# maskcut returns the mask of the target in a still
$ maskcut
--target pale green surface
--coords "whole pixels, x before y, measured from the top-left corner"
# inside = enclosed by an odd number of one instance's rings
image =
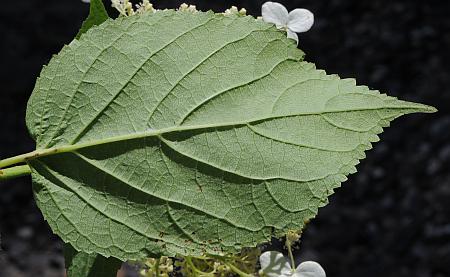
[[[225,17],[211,13],[190,14],[165,11],[147,15],[111,20],[94,28],[62,50],[42,72],[28,106],[27,124],[32,135],[36,138],[38,151],[46,152],[46,156],[29,161],[33,174],[35,196],[41,210],[54,231],[77,249],[88,253],[95,252],[125,260],[148,256],[231,252],[269,241],[272,235],[282,235],[289,229],[302,229],[305,221],[314,217],[319,207],[326,205],[328,196],[345,180],[347,175],[356,171],[355,166],[390,120],[407,113],[434,111],[431,107],[401,101],[356,85],[353,79],[342,80],[315,69],[313,64],[301,62],[303,55],[294,42],[272,26],[249,17]]]

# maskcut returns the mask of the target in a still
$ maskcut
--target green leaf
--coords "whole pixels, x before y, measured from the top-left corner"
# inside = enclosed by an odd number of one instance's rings
[[[76,36],[76,40],[80,38],[82,34],[86,33],[89,29],[93,27],[101,24],[106,21],[109,17],[102,0],[91,0],[90,3],[90,12],[88,17],[83,23],[81,27],[81,28]]]
[[[273,235],[279,236],[291,229],[302,229],[305,223],[317,214],[318,208],[327,204],[327,199],[349,174],[356,172],[355,167],[391,120],[408,113],[436,111],[429,106],[401,101],[356,84],[352,79],[341,80],[335,75],[328,75],[303,59],[303,53],[296,48],[296,44],[273,26],[249,17],[227,17],[210,12],[195,14],[170,10],[108,21],[65,47],[43,70],[29,103],[26,123],[37,142],[37,155],[28,162],[33,171],[34,192],[39,206],[54,232],[81,251],[134,260],[147,256],[233,252],[269,241]]]
[[[67,273],[67,277],[117,277],[117,272],[121,267],[122,263],[120,260],[113,258],[106,258],[100,255],[94,254],[89,254],[81,252],[76,251],[70,244],[64,244],[64,253]]]

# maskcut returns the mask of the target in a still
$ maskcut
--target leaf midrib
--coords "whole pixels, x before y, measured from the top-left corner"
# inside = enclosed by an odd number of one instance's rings
[[[391,109],[398,110],[420,110],[424,112],[428,111],[426,106],[413,105],[411,106],[404,106],[400,107],[396,106],[388,106],[371,108],[349,109],[332,110],[317,112],[309,112],[281,115],[275,115],[267,117],[253,119],[242,121],[197,125],[177,126],[165,128],[157,130],[152,130],[107,138],[72,144],[57,146],[50,148],[39,148],[34,151],[27,154],[25,160],[28,161],[38,158],[62,153],[73,152],[78,150],[95,146],[118,142],[138,139],[150,137],[158,137],[170,133],[191,131],[221,128],[229,128],[259,123],[276,119],[301,116],[307,116],[352,112],[382,110]]]

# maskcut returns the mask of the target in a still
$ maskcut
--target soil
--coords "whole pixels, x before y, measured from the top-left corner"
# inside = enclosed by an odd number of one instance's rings
[[[298,254],[299,260],[311,259],[321,263],[329,276],[338,277],[382,277],[439,277],[450,276],[450,71],[450,21],[449,17],[450,1],[374,0],[370,1],[350,0],[299,0],[295,1],[281,1],[290,9],[302,6],[314,12],[317,21],[311,31],[300,35],[300,46],[307,54],[307,60],[316,63],[318,67],[344,77],[356,78],[358,82],[410,101],[422,102],[437,107],[440,112],[429,115],[413,115],[396,120],[358,167],[359,172],[351,177],[330,199],[330,204],[323,208],[304,233]],[[32,150],[34,145],[27,132],[24,122],[26,103],[42,66],[67,43],[74,37],[88,9],[87,5],[75,0],[28,0],[24,1],[3,1],[0,11],[0,75],[2,87],[0,91],[0,157],[7,157]],[[60,239],[53,235],[34,202],[29,177],[0,183],[0,229],[1,235],[0,276],[63,276],[62,245]],[[247,8],[250,14],[259,15],[262,1],[199,1],[193,1],[201,10],[223,11],[232,4]],[[158,8],[178,6],[182,1],[162,1],[153,1]],[[280,248],[275,241],[273,248]]]

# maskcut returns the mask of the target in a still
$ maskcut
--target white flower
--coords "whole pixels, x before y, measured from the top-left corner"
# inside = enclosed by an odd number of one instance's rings
[[[299,265],[294,271],[288,262],[281,253],[274,251],[269,251],[263,253],[260,257],[261,270],[260,273],[262,276],[273,277],[326,277],[325,271],[318,263],[310,261],[304,262]]]
[[[85,3],[90,3],[90,0],[80,0]]]
[[[262,17],[265,22],[271,23],[275,24],[278,29],[282,29],[287,31],[288,38],[295,39],[298,45],[298,37],[296,33],[306,32],[311,28],[314,22],[314,17],[313,13],[306,9],[295,9],[289,13],[288,11],[282,4],[274,2],[265,2],[262,7]]]

